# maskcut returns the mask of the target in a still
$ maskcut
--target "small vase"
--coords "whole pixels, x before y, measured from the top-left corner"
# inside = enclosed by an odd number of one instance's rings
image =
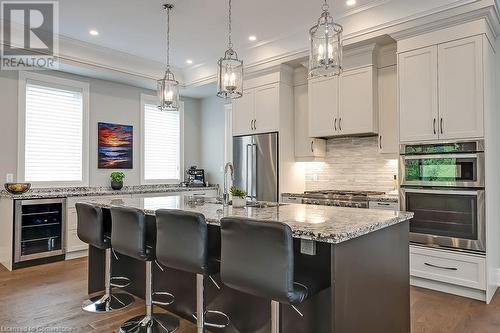
[[[111,186],[113,190],[121,190],[123,186],[123,182],[119,182],[111,181]]]
[[[242,208],[246,207],[246,199],[244,198],[233,198],[232,201],[232,206],[235,208]]]

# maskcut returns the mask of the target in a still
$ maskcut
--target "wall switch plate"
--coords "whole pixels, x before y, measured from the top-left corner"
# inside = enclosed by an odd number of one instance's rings
[[[312,240],[301,239],[301,254],[304,254],[312,256],[316,255],[316,242]]]
[[[6,174],[6,181],[7,183],[11,183],[14,182],[14,175],[10,173],[8,174]]]

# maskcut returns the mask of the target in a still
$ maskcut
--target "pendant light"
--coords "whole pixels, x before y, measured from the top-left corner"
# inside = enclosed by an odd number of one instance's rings
[[[175,80],[174,75],[170,69],[170,11],[175,7],[171,4],[166,4],[162,6],[167,11],[167,55],[166,59],[167,65],[166,71],[163,79],[158,80],[158,90],[159,104],[158,108],[163,111],[177,111],[179,108],[179,82]]]
[[[232,0],[229,0],[229,9],[228,32],[228,48],[225,52],[223,57],[218,62],[218,70],[217,74],[218,88],[217,96],[228,99],[234,99],[242,97],[243,93],[243,61],[238,59],[237,53],[233,50],[233,46],[231,37],[232,19]]]
[[[329,12],[329,6],[326,0],[322,7],[323,12],[318,20],[317,24],[311,28],[309,32],[310,36],[309,78],[321,76],[339,76],[342,72],[342,54],[343,42],[342,38],[343,28],[342,26],[334,22],[333,18]]]

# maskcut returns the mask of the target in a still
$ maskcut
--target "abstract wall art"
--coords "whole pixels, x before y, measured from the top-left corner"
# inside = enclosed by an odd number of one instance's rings
[[[107,123],[98,122],[98,169],[133,169],[133,126]]]

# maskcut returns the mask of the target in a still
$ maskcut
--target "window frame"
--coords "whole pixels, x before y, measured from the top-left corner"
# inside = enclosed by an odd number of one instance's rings
[[[17,171],[17,177],[18,181],[25,181],[25,155],[26,133],[26,87],[28,82],[53,87],[60,89],[81,90],[82,94],[83,117],[82,122],[82,180],[69,182],[67,181],[38,181],[30,182],[33,187],[68,187],[89,186],[89,125],[90,121],[89,112],[90,95],[89,90],[89,84],[85,82],[49,75],[25,71],[20,71],[18,82],[18,148]]]
[[[184,101],[179,101],[179,125],[180,129],[179,132],[180,136],[179,140],[180,144],[179,155],[179,179],[145,179],[145,109],[145,105],[148,104],[158,105],[158,97],[156,96],[142,93],[140,97],[140,129],[141,133],[140,135],[141,149],[140,156],[140,179],[141,185],[175,184],[178,184],[183,181],[184,169]]]

